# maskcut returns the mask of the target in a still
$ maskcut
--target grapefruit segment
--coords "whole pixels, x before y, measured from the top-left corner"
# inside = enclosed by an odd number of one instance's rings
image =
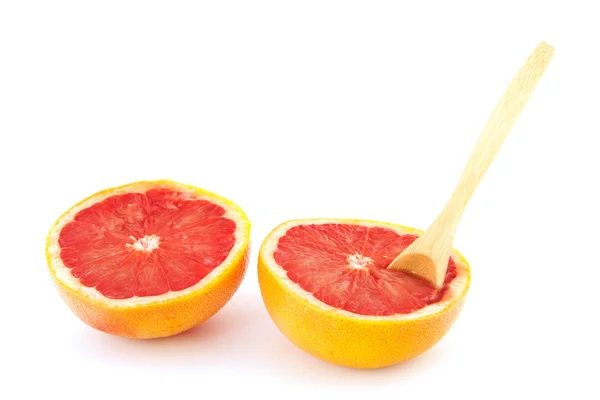
[[[400,234],[393,229],[341,223],[334,224],[328,223],[293,226],[279,239],[274,254],[274,258],[278,265],[288,272],[288,278],[310,293],[316,298],[331,306],[362,315],[391,315],[397,313],[409,313],[435,302],[440,298],[455,275],[455,266],[453,261],[449,262],[446,285],[438,291],[425,280],[401,271],[385,270],[391,261],[418,237],[413,234]]]
[[[330,219],[288,221],[273,230],[264,241],[259,254],[258,271],[261,290],[266,307],[278,328],[296,345],[319,358],[341,365],[365,368],[377,368],[397,363],[416,356],[435,344],[450,329],[462,306],[470,281],[470,272],[467,261],[455,250],[450,257],[444,286],[438,290],[424,279],[399,271],[386,269],[390,262],[422,233],[418,230],[384,222]]]
[[[50,232],[47,242],[47,255],[49,267],[60,293],[78,316],[87,323],[101,330],[123,336],[140,337],[155,337],[173,335],[200,323],[222,307],[239,285],[246,269],[249,237],[249,222],[239,207],[224,198],[200,189],[170,181],[162,180],[135,183],[97,193],[72,208],[60,217]],[[125,321],[124,314],[133,314],[138,320]],[[202,304],[202,300],[212,299],[216,304]],[[180,314],[172,314],[173,310],[186,309]]]
[[[170,189],[154,189],[144,193],[132,193],[110,196],[93,206],[94,211],[82,210],[60,231],[59,240],[61,251],[60,257],[67,268],[78,267],[77,274],[104,277],[99,281],[86,279],[79,282],[86,286],[93,287],[107,298],[118,299],[161,295],[171,290],[178,291],[194,285],[225,260],[235,242],[236,223],[224,216],[225,210],[216,204]],[[111,273],[104,273],[110,259],[100,264],[88,261],[125,252],[127,256],[110,265]],[[162,255],[163,264],[157,255],[167,250],[168,255]],[[164,220],[165,209],[169,219]]]

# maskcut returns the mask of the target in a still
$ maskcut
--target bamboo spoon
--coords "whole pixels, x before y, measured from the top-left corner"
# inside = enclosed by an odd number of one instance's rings
[[[511,83],[488,120],[473,150],[455,190],[439,216],[422,235],[392,261],[388,268],[407,271],[430,281],[438,288],[443,284],[457,226],[469,200],[490,165],[544,72],[552,57],[554,48],[543,42],[534,50]]]

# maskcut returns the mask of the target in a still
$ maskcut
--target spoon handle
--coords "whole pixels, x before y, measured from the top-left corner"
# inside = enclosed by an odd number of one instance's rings
[[[392,261],[388,268],[408,271],[431,281],[438,288],[443,284],[455,232],[465,207],[500,148],[544,72],[552,57],[554,49],[543,41],[534,50],[511,83],[493,111],[482,132],[474,148],[457,185],[452,195],[440,215],[420,237]]]
[[[456,219],[455,224],[457,224],[465,207],[494,159],[504,141],[534,90],[538,82],[545,71],[555,49],[542,41],[535,49],[521,68],[519,72],[510,84],[489,118],[475,146],[452,195],[442,213]]]

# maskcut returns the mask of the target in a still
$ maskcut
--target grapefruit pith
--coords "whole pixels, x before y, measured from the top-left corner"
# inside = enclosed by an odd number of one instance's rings
[[[419,355],[437,343],[449,330],[461,310],[470,282],[470,269],[464,257],[454,250],[451,256],[444,285],[438,290],[425,280],[400,271],[386,270],[389,263],[421,234],[420,230],[382,222],[337,219],[290,220],[274,229],[263,242],[259,253],[258,276],[264,303],[275,324],[294,344],[311,354],[332,363],[356,368],[378,368],[398,363]]]
[[[201,189],[167,180],[137,182],[96,193],[71,208],[58,219],[50,231],[47,239],[46,254],[49,269],[60,295],[75,314],[88,325],[111,334],[134,338],[152,338],[170,336],[184,331],[206,320],[224,306],[240,285],[248,264],[250,224],[243,211],[229,200]]]

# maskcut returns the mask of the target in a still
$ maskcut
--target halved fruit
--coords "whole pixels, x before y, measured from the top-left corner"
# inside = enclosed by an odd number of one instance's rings
[[[61,296],[76,315],[92,327],[111,334],[134,338],[152,338],[170,336],[184,331],[206,320],[223,307],[240,285],[248,264],[250,224],[242,210],[229,200],[201,189],[167,180],[138,182],[96,193],[73,207],[60,217],[50,231],[47,240],[46,254],[50,272]]]
[[[425,280],[400,271],[386,270],[390,262],[423,232],[415,229],[382,222],[335,219],[289,221],[275,228],[264,241],[259,252],[258,275],[262,294],[267,310],[277,326],[294,344],[311,354],[332,363],[356,368],[378,368],[398,363],[419,355],[439,341],[449,330],[461,310],[470,282],[470,270],[466,260],[455,250],[451,256],[444,286],[438,291]]]

